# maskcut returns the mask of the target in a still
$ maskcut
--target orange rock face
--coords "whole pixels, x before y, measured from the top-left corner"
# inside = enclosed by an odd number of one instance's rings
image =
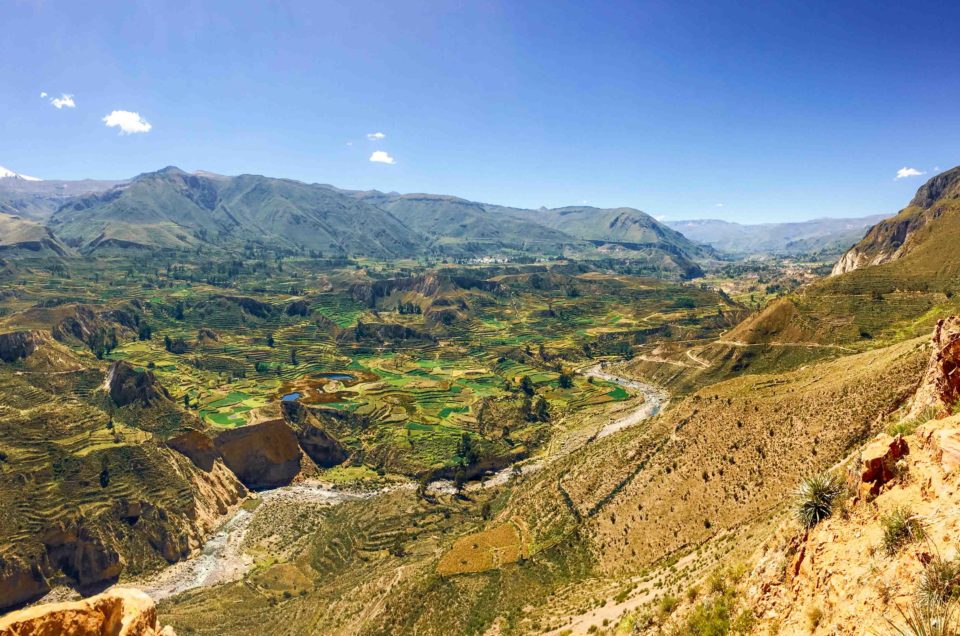
[[[960,402],[960,317],[954,316],[938,321],[932,339],[933,350],[927,371],[915,397],[909,416],[916,417],[926,409],[935,409],[941,416],[949,413],[950,409]]]
[[[164,628],[159,625],[153,600],[143,592],[134,589],[117,587],[98,595],[79,601],[41,605],[14,612],[0,618],[0,636],[99,636],[103,635],[130,636],[175,636],[175,632],[169,626]]]
[[[874,495],[878,494],[882,486],[895,476],[895,465],[897,461],[909,453],[909,448],[902,436],[891,437],[883,434],[880,438],[865,447],[861,455],[862,464],[861,471],[861,481],[865,484],[870,484],[870,493]]]

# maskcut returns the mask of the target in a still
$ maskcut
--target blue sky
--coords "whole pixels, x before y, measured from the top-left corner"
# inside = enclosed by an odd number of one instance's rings
[[[0,166],[46,178],[120,178],[170,165],[230,174],[257,173],[353,188],[448,193],[483,201],[528,207],[580,204],[635,207],[671,219],[711,217],[750,222],[891,213],[902,207],[930,174],[960,164],[960,48],[956,36],[960,5],[889,2],[577,2],[524,0],[472,2],[265,2],[5,0],[0,8],[4,23],[0,47]],[[394,164],[369,161],[374,152],[385,153]],[[902,167],[926,174],[894,178]],[[71,95],[74,106],[50,102]]]

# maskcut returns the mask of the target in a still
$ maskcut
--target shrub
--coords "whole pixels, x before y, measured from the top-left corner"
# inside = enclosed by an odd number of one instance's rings
[[[679,599],[676,597],[668,594],[663,597],[660,600],[658,609],[661,616],[666,617],[672,614],[676,609],[679,604]]]
[[[730,599],[726,596],[721,596],[716,599],[698,604],[689,616],[685,624],[674,633],[678,635],[686,635],[695,634],[699,636],[725,636],[729,633],[731,625],[730,612]]]
[[[921,539],[925,536],[922,524],[908,507],[897,507],[888,515],[881,517],[881,524],[884,530],[883,541],[883,547],[888,555],[892,555],[899,551],[903,546]]]
[[[811,606],[807,612],[808,626],[811,633],[815,631],[822,621],[824,613],[820,606]]]
[[[903,623],[898,625],[892,621],[888,620],[892,633],[901,636],[956,636],[960,635],[957,618],[956,607],[955,603],[935,604],[915,603],[907,612],[897,605],[897,610],[901,617]]]
[[[917,596],[920,601],[927,604],[940,604],[960,597],[960,563],[957,559],[945,560],[937,558],[928,564],[921,576],[917,592]]]
[[[840,496],[844,489],[841,480],[831,473],[821,473],[821,474],[803,478],[797,490],[796,514],[799,521],[804,528],[811,528],[832,514],[835,502]]]

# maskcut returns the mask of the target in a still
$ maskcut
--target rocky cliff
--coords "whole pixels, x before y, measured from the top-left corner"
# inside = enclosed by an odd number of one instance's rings
[[[100,594],[75,602],[45,604],[17,611],[0,618],[0,636],[177,636],[171,627],[161,627],[153,600],[139,590],[117,587]]]
[[[950,623],[951,633],[960,628],[950,608],[960,594],[960,546],[956,541],[960,518],[960,415],[950,415],[959,402],[960,319],[953,317],[939,321],[933,336],[934,352],[913,401],[903,409],[904,417],[892,427],[897,436],[880,434],[832,471],[846,482],[828,517],[807,530],[794,521],[786,522],[759,550],[742,605],[756,618],[752,634],[822,634],[929,633],[912,631],[900,632],[909,622]]]
[[[885,220],[872,227],[863,239],[843,255],[833,268],[831,276],[836,276],[858,269],[899,260],[914,250],[924,241],[931,226],[941,224],[941,218],[955,207],[960,197],[960,166],[935,176],[920,188],[908,206],[895,216]]]

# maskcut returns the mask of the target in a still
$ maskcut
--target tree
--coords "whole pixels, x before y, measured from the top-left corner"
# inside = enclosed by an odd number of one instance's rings
[[[274,337],[273,333],[271,333],[267,335],[266,344],[267,342],[268,347],[273,348],[275,344]]]
[[[296,366],[298,363],[297,353],[297,349],[292,347],[290,357],[291,355],[291,365]]]
[[[189,394],[185,393],[183,396],[183,404],[185,409],[189,409],[190,407],[190,399]]]
[[[560,374],[558,381],[559,387],[563,389],[568,389],[573,387],[573,378],[571,374],[565,372]]]
[[[144,322],[139,325],[138,335],[138,339],[141,341],[151,340],[152,336],[152,327]]]
[[[479,459],[479,455],[468,432],[464,432],[461,437],[458,447],[457,454],[460,458],[460,462],[462,466],[467,467],[476,463]]]
[[[550,420],[549,407],[547,401],[539,395],[533,405],[533,414],[536,421],[546,422]]]
[[[523,376],[521,380],[520,386],[524,393],[529,396],[533,395],[535,391],[533,383],[529,376]]]
[[[183,301],[178,301],[175,307],[174,314],[174,318],[181,321],[184,320],[184,305]]]

